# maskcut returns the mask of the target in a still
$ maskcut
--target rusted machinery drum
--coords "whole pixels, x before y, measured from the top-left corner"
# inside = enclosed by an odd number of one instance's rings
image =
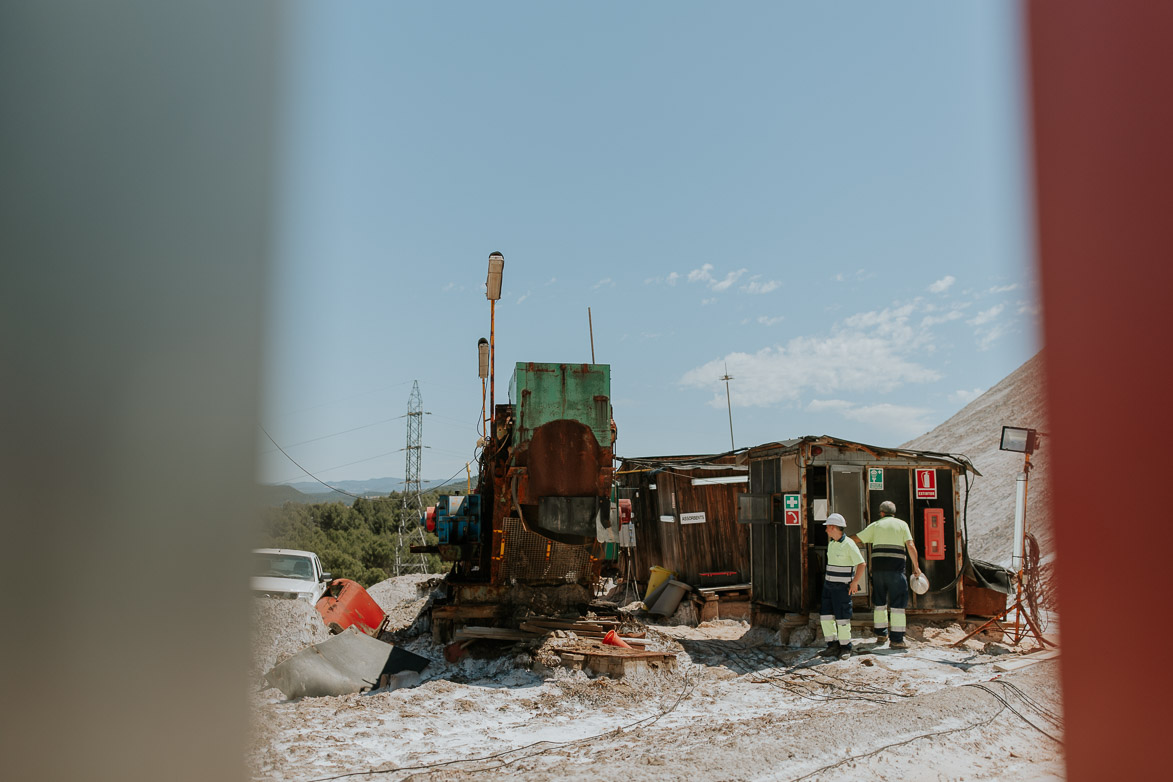
[[[603,469],[601,448],[592,430],[580,421],[561,419],[546,423],[534,430],[529,444],[527,457],[530,495],[538,498],[550,496],[565,497],[599,496],[600,475]]]
[[[530,521],[532,526],[557,540],[567,543],[585,543],[594,539],[601,506],[600,477],[605,468],[604,459],[608,459],[591,429],[580,421],[560,419],[542,425],[533,432],[526,457],[530,498],[537,499],[539,508],[538,519]]]

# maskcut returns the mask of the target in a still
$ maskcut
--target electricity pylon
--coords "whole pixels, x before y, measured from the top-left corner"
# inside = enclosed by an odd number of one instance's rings
[[[398,526],[399,543],[396,547],[396,576],[406,569],[425,571],[426,561],[423,555],[411,558],[415,560],[409,564],[402,563],[400,552],[403,540],[404,522],[410,513],[408,503],[411,497],[416,507],[416,513],[412,514],[417,518],[423,515],[425,511],[422,501],[421,472],[422,436],[422,419],[424,414],[421,395],[417,380],[413,384],[413,388],[408,401],[405,486],[402,498],[402,509]],[[421,544],[426,544],[422,528],[418,523],[412,525],[416,528]]]

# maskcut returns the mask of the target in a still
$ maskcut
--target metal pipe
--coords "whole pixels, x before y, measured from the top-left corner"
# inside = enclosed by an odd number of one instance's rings
[[[1014,522],[1014,533],[1012,563],[1012,569],[1021,574],[1023,561],[1025,522],[1025,509],[1028,477],[1025,471],[1018,474],[1016,481],[1016,500]]]
[[[590,335],[591,354],[592,358],[592,364],[595,364],[595,353],[593,339],[593,322],[591,316],[591,308],[588,306],[588,324]]]
[[[489,411],[490,431],[486,435],[491,442],[495,436],[495,300],[490,300],[491,310],[489,362],[489,377],[490,383],[489,406]]]

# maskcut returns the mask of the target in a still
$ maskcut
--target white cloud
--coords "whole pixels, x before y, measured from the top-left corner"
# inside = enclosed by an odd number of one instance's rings
[[[718,292],[726,290],[730,287],[743,275],[748,271],[743,268],[736,271],[728,273],[720,282],[709,282],[711,289]]]
[[[592,286],[592,290],[596,290],[602,287],[615,287],[615,283],[613,282],[612,278],[608,277],[602,279]]]
[[[813,400],[806,406],[810,412],[835,412],[847,419],[868,424],[901,439],[908,439],[928,431],[931,427],[927,417],[932,411],[926,408],[881,403],[870,405],[861,405],[842,400],[833,399],[829,400]]]
[[[756,319],[758,323],[767,326],[772,326],[784,320],[784,316],[760,316]]]
[[[955,277],[951,275],[947,275],[946,277],[936,281],[929,286],[929,291],[933,293],[942,293],[952,286],[956,281]]]
[[[765,294],[773,291],[781,286],[781,281],[771,280],[766,282],[752,281],[741,287],[742,291],[752,294]]]
[[[1011,333],[1011,325],[1004,320],[997,320],[1005,309],[1005,304],[998,304],[986,310],[981,311],[973,318],[965,322],[975,327],[974,333],[979,350],[987,350],[999,339],[1007,334]]]
[[[1007,292],[1015,290],[1019,287],[1017,283],[1007,285],[1003,286],[995,286],[990,288],[988,292],[991,293],[1000,293]]]
[[[731,374],[738,378],[733,393],[734,403],[740,406],[768,406],[799,401],[807,394],[870,393],[890,392],[906,384],[932,382],[941,378],[939,371],[919,364],[916,356],[931,352],[934,348],[931,333],[926,329],[910,325],[909,320],[919,311],[918,301],[898,308],[856,314],[835,325],[829,335],[795,337],[783,345],[763,348],[755,353],[735,352],[689,370],[680,379],[682,386],[713,389],[714,395],[709,403],[718,408],[725,405],[724,389],[718,381],[727,362]]]
[[[864,269],[857,269],[854,273],[848,274],[840,272],[833,277],[833,281],[840,282],[854,281],[857,282],[873,278],[877,275],[873,273],[869,273]]]
[[[1008,323],[996,323],[993,327],[985,330],[978,330],[976,334],[978,338],[978,346],[980,350],[987,350],[992,346],[995,341],[1008,334],[1012,331]]]
[[[456,284],[453,282],[448,282],[442,289],[443,292],[447,292],[454,289]]]
[[[644,285],[661,284],[666,284],[673,287],[680,278],[680,275],[676,272],[671,272],[665,277],[649,277],[644,280]]]
[[[690,283],[700,281],[709,282],[713,280],[711,273],[714,265],[705,263],[700,269],[693,270],[688,273],[687,278]]]
[[[520,304],[525,301],[528,297],[530,292],[526,292],[528,293],[522,295],[517,299],[516,304]]]
[[[973,401],[984,393],[986,389],[980,388],[976,388],[971,390],[958,390],[949,395],[949,400],[954,403],[960,404],[963,406],[968,404]]]
[[[557,281],[557,277],[551,277],[549,281],[546,283],[546,287],[553,284]]]
[[[921,321],[921,326],[931,326],[959,319],[964,316],[960,309],[956,309],[941,315],[926,315]]]
[[[715,292],[721,292],[726,290],[738,281],[748,270],[744,268],[727,273],[720,281],[711,274],[714,268],[712,264],[705,263],[701,268],[690,271],[687,276],[688,282],[702,282]]]
[[[844,400],[840,400],[834,399],[832,400],[812,400],[807,406],[807,410],[812,412],[835,411],[841,411],[852,408],[854,403]]]
[[[700,302],[702,306],[706,306],[714,303],[718,300],[714,297],[703,299]]]
[[[982,326],[987,324],[994,320],[1005,308],[1005,304],[999,304],[977,314],[974,318],[966,322],[971,325],[978,326]]]

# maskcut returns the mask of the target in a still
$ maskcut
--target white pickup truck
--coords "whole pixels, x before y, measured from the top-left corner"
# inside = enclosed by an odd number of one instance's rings
[[[317,554],[307,551],[284,549],[255,549],[253,553],[254,561],[251,586],[254,596],[287,599],[302,599],[314,606],[327,589],[332,579],[332,574],[324,572]]]

